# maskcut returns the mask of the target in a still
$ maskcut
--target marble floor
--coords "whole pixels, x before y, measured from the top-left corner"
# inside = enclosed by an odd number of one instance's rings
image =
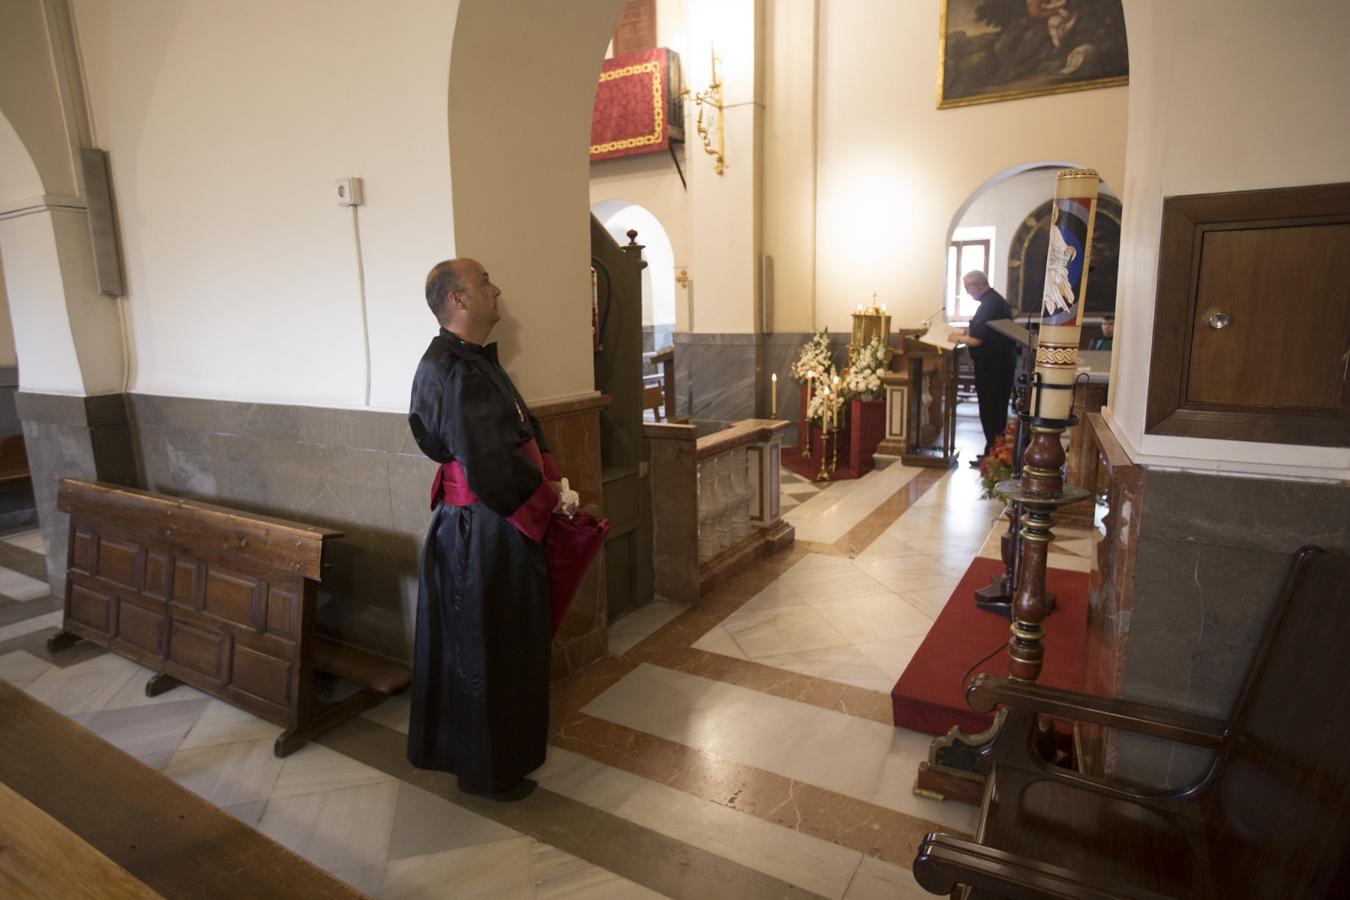
[[[785,478],[784,515],[797,529],[795,546],[748,569],[691,610],[655,601],[612,624],[609,657],[554,686],[551,747],[534,793],[523,802],[502,804],[458,793],[450,776],[412,769],[403,757],[409,701],[396,697],[282,760],[271,753],[279,728],[185,686],[150,699],[142,693],[148,670],[83,643],[52,658],[44,645],[60,621],[60,603],[46,591],[41,539],[31,532],[0,539],[0,676],[233,815],[375,898],[599,898],[915,898],[928,896],[915,885],[908,867],[918,841],[927,830],[973,831],[975,809],[915,796],[910,786],[931,738],[891,726],[889,691],[974,556],[998,556],[999,503],[980,499],[977,473],[906,468],[896,462],[857,480],[818,485]],[[1086,571],[1094,533],[1059,529],[1050,564]]]

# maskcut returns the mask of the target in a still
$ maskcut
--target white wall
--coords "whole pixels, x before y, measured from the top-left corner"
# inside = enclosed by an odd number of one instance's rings
[[[943,110],[936,109],[939,4],[872,0],[820,0],[816,273],[817,323],[837,331],[850,327],[849,311],[878,292],[878,301],[889,305],[896,327],[912,326],[942,303],[947,234],[960,205],[988,178],[1014,166],[1045,160],[1073,159],[1093,167],[1112,185],[1123,184],[1127,88],[1112,88]]]
[[[671,242],[661,224],[651,212],[639,206],[618,201],[609,201],[598,205],[591,211],[620,246],[628,244],[628,230],[637,230],[637,243],[644,245],[643,258],[647,265],[642,271],[643,307],[642,321],[644,325],[673,325],[675,320],[675,298],[677,285],[674,279],[674,256]]]
[[[593,0],[581,6],[543,0],[462,0],[455,36],[449,102],[451,163],[455,173],[454,203],[456,240],[460,253],[483,260],[503,291],[504,318],[497,328],[505,362],[527,400],[537,401],[594,394],[589,262],[588,176],[591,111],[606,44],[622,9],[623,0]]]
[[[1167,196],[1350,181],[1350,62],[1345,36],[1350,33],[1350,5],[1340,0],[1299,0],[1273,5],[1255,0],[1196,0],[1180,5],[1166,0],[1125,0],[1131,52],[1130,125],[1111,405],[1106,414],[1117,436],[1138,463],[1186,468],[1344,479],[1350,476],[1350,449],[1207,440],[1143,434],[1163,197]]]
[[[987,272],[991,285],[1006,296],[1007,292],[1007,260],[1012,238],[1027,215],[1040,205],[1053,198],[1058,168],[1033,170],[1015,175],[989,188],[976,197],[961,217],[958,226],[965,228],[987,226],[994,228],[992,259]]]
[[[380,408],[405,409],[412,370],[435,326],[423,298],[423,278],[432,264],[455,253],[446,134],[447,77],[457,4],[454,0],[402,0],[376,5],[350,0],[159,2],[124,4],[74,0],[97,142],[108,150],[121,225],[137,364],[132,391],[170,395],[353,406],[364,403],[365,363],[352,210],[336,206],[333,181],[350,174],[365,178],[367,204],[359,210],[373,357],[372,404]]]

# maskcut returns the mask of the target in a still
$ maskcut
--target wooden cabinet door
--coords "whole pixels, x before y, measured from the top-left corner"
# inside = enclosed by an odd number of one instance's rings
[[[1350,185],[1326,186],[1169,198],[1165,203],[1147,423],[1148,433],[1343,447],[1350,442],[1350,282],[1343,269],[1350,258]]]

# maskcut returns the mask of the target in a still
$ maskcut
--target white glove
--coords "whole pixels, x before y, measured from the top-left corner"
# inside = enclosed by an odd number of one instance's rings
[[[580,498],[578,492],[571,490],[569,486],[568,479],[564,477],[554,485],[558,487],[559,499],[554,512],[559,512],[569,517],[573,516],[580,504]]]

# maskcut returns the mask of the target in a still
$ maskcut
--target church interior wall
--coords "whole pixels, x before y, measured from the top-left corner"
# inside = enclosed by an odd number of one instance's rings
[[[960,217],[957,228],[980,227],[992,227],[994,231],[991,260],[986,268],[991,286],[1007,297],[1008,293],[1008,256],[1012,239],[1018,228],[1031,212],[1054,196],[1054,188],[1058,167],[1043,169],[1034,169],[1011,176],[980,193]]]
[[[1108,88],[942,110],[936,109],[935,92],[938,70],[939,3],[890,3],[884,0],[821,0],[816,238],[816,324],[837,331],[851,328],[850,312],[876,292],[897,326],[915,326],[942,304],[948,229],[960,205],[988,178],[1011,167],[1046,160],[1072,159],[1097,169],[1108,184],[1124,184],[1127,98],[1131,88]]]
[[[1129,178],[1126,183],[1112,395],[1107,419],[1135,462],[1165,467],[1337,480],[1350,479],[1350,449],[1184,438],[1143,433],[1163,199],[1168,196],[1350,181],[1350,92],[1350,62],[1340,45],[1350,26],[1350,6],[1331,0],[1276,7],[1249,0],[1235,4],[1213,0],[1186,3],[1126,2],[1125,8],[1131,44]]]

